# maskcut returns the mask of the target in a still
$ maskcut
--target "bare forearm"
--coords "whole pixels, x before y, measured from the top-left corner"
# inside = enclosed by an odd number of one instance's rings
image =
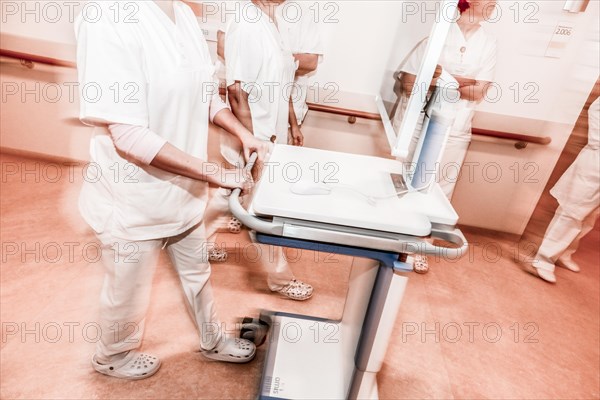
[[[294,108],[294,104],[292,98],[290,98],[289,103],[289,123],[291,128],[294,129],[298,128],[298,123],[296,114]]]
[[[249,138],[253,137],[252,133],[238,120],[232,111],[228,109],[224,109],[218,113],[215,117],[213,121],[214,124],[222,128],[235,136],[242,142],[249,139]]]
[[[462,99],[475,102],[479,102],[483,100],[491,84],[490,82],[480,81],[476,81],[471,79],[467,79],[459,77],[455,77],[459,83],[459,91]]]
[[[252,118],[248,100],[248,94],[242,90],[240,81],[228,87],[229,97],[232,111],[234,115],[248,131],[253,132]]]
[[[296,72],[296,76],[302,76],[317,70],[319,57],[317,54],[309,54],[303,53],[301,54],[294,54],[294,58],[298,61],[298,69]]]
[[[296,146],[300,146],[300,147],[304,145],[304,137],[300,129],[294,108],[293,100],[290,98],[289,107],[289,121],[291,133],[292,141],[292,145]]]
[[[410,96],[415,90],[416,76],[412,74],[406,73],[402,73],[400,80],[403,93],[407,96]],[[434,77],[431,82],[429,89],[433,89],[437,84],[438,77]]]
[[[169,143],[166,143],[151,162],[150,165],[168,172],[194,179],[216,184],[221,185],[221,169],[219,165],[215,163],[210,163],[198,158],[192,156]]]
[[[224,59],[225,57],[225,52],[224,48],[225,44],[225,34],[223,31],[219,30],[217,33],[217,54],[220,58]]]
[[[245,158],[249,159],[251,153],[254,152],[258,153],[259,164],[267,159],[271,149],[271,143],[261,141],[253,135],[253,127],[251,113],[248,100],[248,94],[241,89],[241,84],[238,80],[236,83],[228,87],[229,97],[232,111],[223,110],[215,117],[214,122],[219,126],[230,132],[239,138],[243,145]]]

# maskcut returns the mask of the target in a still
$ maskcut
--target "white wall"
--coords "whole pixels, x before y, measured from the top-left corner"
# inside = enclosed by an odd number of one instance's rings
[[[563,123],[574,124],[599,74],[600,46],[598,17],[600,13],[600,1],[591,1],[586,13],[571,13],[563,11],[564,1],[556,0],[547,0],[534,2],[519,2],[520,16],[516,19],[514,2],[501,2],[502,17],[498,22],[485,24],[488,31],[498,38],[498,59],[496,80],[504,94],[498,103],[483,103],[479,110],[505,115]],[[561,58],[553,58],[545,57],[546,50],[556,28],[559,23],[572,24],[574,28],[571,38]],[[527,83],[531,83],[538,87],[539,91],[534,97],[539,102],[535,103],[524,102],[522,96],[529,92],[522,88]],[[515,101],[513,88],[516,82],[521,86],[521,101]]]
[[[0,62],[3,68],[0,77],[0,85],[2,89],[0,128],[0,144],[2,148],[12,149],[77,160],[87,160],[89,156],[89,142],[93,129],[80,124],[78,120],[79,108],[79,97],[74,85],[78,81],[75,69],[38,64],[32,69],[24,67],[16,60],[1,57]]]
[[[0,11],[2,26],[2,32],[35,39],[41,39],[52,42],[71,44],[75,42],[74,34],[72,26],[75,18],[82,9],[84,1],[80,0],[58,1],[50,0],[24,1],[0,0]]]
[[[327,51],[325,59],[314,78],[318,82],[332,82],[337,83],[342,91],[369,95],[374,96],[379,89],[382,77],[386,66],[385,61],[392,50],[402,13],[402,1],[339,1],[338,23],[321,23]]]
[[[499,103],[482,104],[481,110],[500,114],[569,123],[578,115],[582,105],[578,92],[590,89],[589,83],[598,75],[598,20],[600,1],[591,1],[586,13],[574,14],[560,11],[564,2],[560,0],[526,1],[516,2],[500,0],[501,18],[496,22],[486,24],[486,28],[499,38],[499,49],[497,81],[505,94]],[[433,10],[438,0],[416,1],[393,0],[349,1],[301,0],[308,12],[319,20],[328,52],[313,80],[322,86],[330,82],[337,84],[342,92],[372,96],[379,92],[381,80],[392,64],[397,66],[408,50],[427,34],[435,17],[425,10]],[[12,37],[23,38],[65,46],[62,53],[59,46],[32,46],[41,55],[66,57],[73,60],[75,40],[72,25],[74,16],[82,9],[82,0],[65,2],[49,0],[19,2],[0,0],[2,24],[2,47],[11,49],[13,45]],[[576,25],[569,47],[561,60],[542,57],[557,22],[570,22]],[[537,96],[546,100],[535,105],[512,102],[513,92],[510,88],[516,83],[534,82],[541,89]],[[223,28],[235,1],[204,2],[220,9],[206,16],[206,21],[199,20],[205,26]],[[33,42],[14,43],[17,49],[27,53]],[[561,99],[562,103],[549,108],[547,98]],[[519,19],[515,24],[515,4],[519,5]],[[528,24],[536,18],[540,22]],[[24,11],[38,10],[32,14]],[[62,6],[58,14],[57,4]]]
[[[403,0],[340,1],[314,0],[299,0],[302,11],[318,22],[322,35],[326,54],[316,73],[311,78],[311,86],[316,84],[320,87],[337,87],[340,93],[332,97],[339,102],[339,106],[377,112],[373,99],[378,92],[386,66],[385,61],[391,53],[398,36],[397,31],[402,18]],[[205,2],[205,17],[200,19],[201,25],[213,29],[225,30],[226,22],[233,17],[232,12],[239,1],[226,0],[215,2]],[[308,96],[315,95],[312,101],[323,102],[330,92],[326,91],[311,91]]]

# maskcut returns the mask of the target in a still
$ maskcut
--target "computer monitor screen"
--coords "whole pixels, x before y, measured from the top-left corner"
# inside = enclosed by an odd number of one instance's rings
[[[403,9],[404,15],[401,16],[394,47],[395,51],[389,55],[389,59],[379,94],[376,99],[377,105],[382,118],[392,155],[408,162],[416,162],[420,156],[414,152],[416,147],[412,140],[414,134],[422,129],[426,130],[428,121],[423,112],[432,96],[430,85],[451,24],[456,11],[458,0],[441,0],[428,2],[407,2]],[[400,78],[402,69],[414,54],[418,47],[425,48],[421,56],[415,83],[412,91],[408,93],[402,89]],[[429,13],[434,8],[439,15],[434,18],[422,18],[420,7],[427,7]]]

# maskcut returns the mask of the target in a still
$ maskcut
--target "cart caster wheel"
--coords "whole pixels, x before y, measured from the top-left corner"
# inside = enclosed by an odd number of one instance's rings
[[[246,339],[251,341],[258,347],[262,345],[266,340],[267,335],[269,328],[269,324],[261,319],[259,318],[245,317],[242,322],[240,333],[240,338]]]

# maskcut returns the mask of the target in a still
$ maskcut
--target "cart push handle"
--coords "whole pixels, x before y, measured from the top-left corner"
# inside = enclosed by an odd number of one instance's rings
[[[241,189],[236,187],[232,192],[229,198],[229,206],[230,210],[235,217],[239,219],[242,224],[258,232],[276,235],[281,235],[283,231],[283,226],[280,224],[274,224],[274,223],[262,220],[251,215],[241,204],[240,199]],[[256,163],[259,155],[255,152],[250,155],[250,156],[246,165],[244,168],[246,172],[250,173]]]
[[[369,238],[361,235],[345,232],[330,233],[332,243],[353,245],[355,243],[363,243],[367,247],[382,250],[392,251],[400,253],[434,255],[447,259],[456,260],[466,253],[468,247],[468,243],[462,232],[458,229],[447,230],[435,227],[431,230],[431,237],[444,240],[452,243],[457,246],[453,248],[436,246],[424,239],[402,235],[398,238],[377,239],[377,244],[371,244]],[[260,233],[276,236],[283,236],[285,230],[290,233],[294,228],[284,226],[284,222],[280,221],[275,222],[262,219],[252,215],[243,207],[240,201],[241,189],[237,188],[232,191],[229,200],[229,207],[231,212],[245,226]],[[245,168],[247,172],[251,171],[257,160],[257,153],[252,153]],[[303,234],[306,234],[315,229],[303,227],[303,232],[297,232],[296,238],[302,239]]]
[[[405,244],[408,253],[438,256],[444,259],[456,260],[463,256],[467,252],[469,245],[467,240],[464,235],[459,229],[445,230],[436,228],[432,228],[431,233],[431,238],[444,240],[458,246],[456,247],[443,247],[434,245],[428,241],[424,240],[409,242]]]

